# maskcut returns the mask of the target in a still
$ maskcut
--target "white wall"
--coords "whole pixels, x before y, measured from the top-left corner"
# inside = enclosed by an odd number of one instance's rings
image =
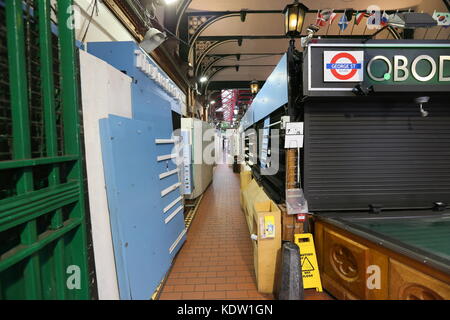
[[[98,17],[95,12],[86,37],[85,42],[114,41],[134,41],[134,39],[129,32],[114,15],[101,1],[98,1]],[[92,4],[95,2],[91,0],[75,0],[74,3],[79,9],[76,19],[77,30],[76,31],[76,39],[81,41],[88,25],[92,10]]]

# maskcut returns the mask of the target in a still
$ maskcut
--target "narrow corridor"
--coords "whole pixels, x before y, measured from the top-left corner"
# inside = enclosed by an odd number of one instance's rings
[[[256,300],[273,299],[272,295],[262,294],[257,291],[255,273],[254,275],[252,244],[250,239],[246,222],[240,207],[239,194],[239,176],[232,171],[227,165],[219,165],[215,170],[213,183],[206,192],[188,234],[188,239],[175,261],[171,271],[160,296],[160,300],[191,299],[241,299]],[[325,299],[329,297],[325,294],[316,294],[315,290],[306,293],[307,299]]]

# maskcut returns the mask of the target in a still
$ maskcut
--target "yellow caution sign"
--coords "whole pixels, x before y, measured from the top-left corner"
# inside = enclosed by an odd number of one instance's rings
[[[295,243],[299,246],[300,250],[302,271],[303,285],[304,289],[315,288],[318,292],[322,292],[322,288],[320,276],[315,250],[314,242],[312,234],[308,233],[303,234],[295,234]]]

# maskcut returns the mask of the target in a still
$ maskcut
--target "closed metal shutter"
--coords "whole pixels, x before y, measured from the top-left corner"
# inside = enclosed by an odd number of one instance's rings
[[[327,103],[311,102],[305,108],[304,189],[311,211],[330,210],[367,210],[371,204],[381,205],[384,209],[431,208],[434,202],[441,201],[450,204],[450,104],[443,102],[432,102],[424,107],[429,113],[429,117],[422,118],[419,109],[414,103],[382,102],[364,102],[359,103],[347,103],[343,102]]]

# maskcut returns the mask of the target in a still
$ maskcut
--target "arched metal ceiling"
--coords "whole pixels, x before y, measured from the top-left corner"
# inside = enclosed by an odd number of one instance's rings
[[[284,17],[281,11],[294,0],[228,0],[224,1],[204,0],[180,0],[178,7],[178,25],[176,33],[190,43],[190,50],[185,58],[193,65],[194,75],[197,79],[203,75],[208,76],[209,80],[205,87],[217,90],[221,88],[232,88],[234,83],[237,88],[241,88],[254,79],[261,82],[265,81],[289,46],[289,39],[284,36]],[[318,10],[329,8],[336,11],[351,8],[355,10],[366,10],[369,5],[377,4],[382,10],[404,10],[423,11],[432,14],[434,10],[447,11],[443,0],[304,0],[300,1],[307,6],[311,12],[306,15],[302,34],[305,35],[307,26],[315,22]],[[354,25],[354,18],[345,31],[340,31],[337,23],[342,14],[342,10],[333,24],[321,28],[317,35],[324,37],[370,37],[377,30],[367,30],[365,21],[358,25]],[[415,38],[440,39],[448,39],[450,35],[450,28],[445,29],[436,27],[428,30],[420,29],[416,31]],[[390,33],[386,30],[380,33],[375,37],[384,39],[397,37],[399,33],[392,29]],[[300,47],[299,40],[296,47]],[[182,30],[185,34],[179,34]],[[187,25],[181,26],[182,22]]]

